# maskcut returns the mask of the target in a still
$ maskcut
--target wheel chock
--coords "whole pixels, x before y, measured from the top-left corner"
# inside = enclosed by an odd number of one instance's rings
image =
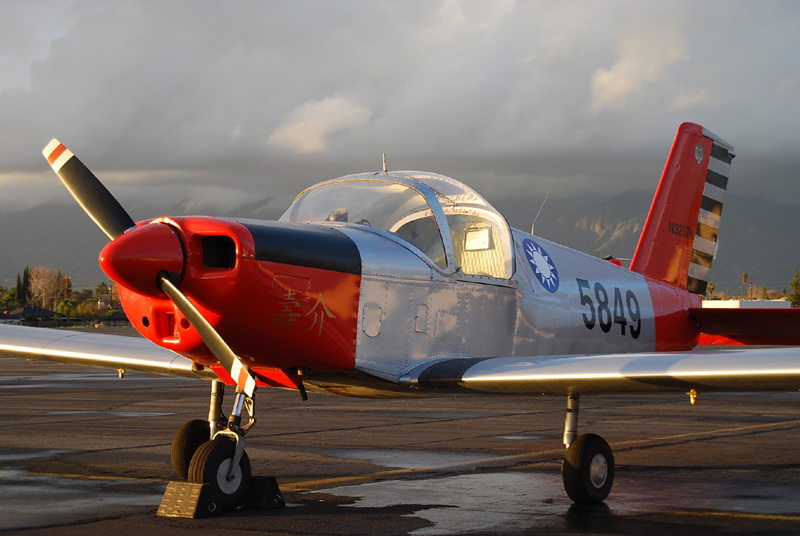
[[[283,508],[285,504],[283,497],[278,485],[277,480],[273,477],[261,477],[253,476],[251,482],[250,490],[247,497],[241,507],[245,509],[272,509]]]
[[[179,518],[203,518],[222,514],[222,510],[216,502],[213,490],[209,484],[178,482],[169,482],[157,512],[157,516]]]

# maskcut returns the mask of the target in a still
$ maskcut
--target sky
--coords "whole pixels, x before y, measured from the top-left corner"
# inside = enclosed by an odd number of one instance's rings
[[[381,152],[387,153],[389,168],[433,171],[461,179],[492,199],[544,196],[555,180],[552,196],[613,196],[626,191],[654,191],[679,123],[698,122],[735,146],[737,154],[728,191],[800,202],[800,128],[800,2],[790,1],[474,1],[166,1],[0,0],[0,211],[14,211],[50,201],[71,202],[40,153],[53,136],[61,140],[102,179],[123,204],[177,199],[225,210],[255,198],[286,206],[301,189],[328,178],[381,168]]]

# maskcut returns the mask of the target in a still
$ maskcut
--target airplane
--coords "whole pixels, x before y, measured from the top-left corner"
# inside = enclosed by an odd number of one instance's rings
[[[142,339],[0,324],[0,355],[111,368],[211,380],[209,416],[184,423],[173,440],[170,458],[177,473],[189,482],[209,484],[224,511],[243,503],[253,477],[244,444],[255,423],[255,390],[269,387],[296,390],[304,400],[310,392],[362,397],[405,397],[455,393],[479,395],[519,394],[564,396],[566,403],[562,476],[566,494],[576,503],[600,504],[608,498],[615,476],[614,452],[600,435],[578,432],[579,397],[603,393],[685,392],[693,405],[701,393],[725,391],[796,391],[800,386],[800,361],[797,310],[703,309],[702,304],[716,247],[722,209],[734,153],[733,146],[698,124],[682,123],[678,131],[629,269],[510,227],[505,218],[472,188],[444,175],[413,171],[381,171],[339,177],[303,190],[278,221],[193,216],[165,217],[135,222],[102,183],[71,151],[54,138],[42,153],[78,203],[111,240],[98,257],[103,271],[118,284],[120,302]],[[693,351],[702,332],[737,344],[786,346]],[[235,386],[234,402],[228,418],[221,411],[225,386]]]

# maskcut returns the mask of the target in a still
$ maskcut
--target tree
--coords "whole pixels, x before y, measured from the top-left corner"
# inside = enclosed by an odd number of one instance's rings
[[[30,268],[26,267],[21,276],[18,272],[15,289],[16,303],[22,306],[24,306],[28,304],[30,296]]]
[[[75,316],[88,320],[98,317],[100,313],[96,302],[92,300],[86,300],[78,304],[74,312]]]
[[[68,321],[71,319],[72,313],[76,308],[78,304],[77,300],[68,298],[61,301],[58,306],[57,312],[66,316]]]
[[[794,267],[792,282],[791,280],[790,286],[792,290],[788,295],[788,297],[792,304],[792,307],[795,308],[800,307],[800,273],[797,266]]]
[[[18,304],[17,290],[18,290],[16,286],[10,288],[3,296],[2,303],[8,306],[12,306],[13,305]]]
[[[710,299],[712,299],[714,294],[715,286],[713,282],[709,282],[707,285],[707,290],[709,298]]]
[[[747,272],[743,273],[741,278],[742,282],[742,292],[741,294],[744,299],[745,295],[745,285],[747,281],[748,277]]]
[[[43,265],[38,265],[29,271],[30,291],[31,301],[44,308],[49,309],[55,309],[60,302],[68,297],[70,288],[70,280],[62,274],[62,272]]]
[[[769,296],[766,287],[760,287],[759,292],[759,299],[764,300],[769,300]]]

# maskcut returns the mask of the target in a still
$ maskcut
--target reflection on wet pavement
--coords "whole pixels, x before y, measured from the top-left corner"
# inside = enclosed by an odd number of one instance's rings
[[[0,453],[0,463],[30,460],[38,458],[42,458],[61,455],[72,451],[64,450],[57,450],[54,449],[48,450],[29,452],[31,451],[6,453]],[[1,450],[7,450],[5,449],[0,449]]]
[[[111,512],[122,512],[134,507],[158,505],[167,484],[159,482],[137,482],[97,479],[82,479],[31,475],[21,469],[3,467],[0,471],[0,530],[6,530],[75,522],[101,513],[105,515]]]
[[[794,514],[800,511],[795,498],[800,495],[800,485],[763,484],[740,480],[683,481],[670,473],[641,475],[636,470],[627,475],[618,473],[611,499],[608,504],[588,510],[578,510],[564,494],[559,471],[511,471],[499,473],[478,473],[455,476],[430,476],[336,487],[315,491],[338,496],[356,498],[356,502],[346,507],[365,508],[384,508],[402,505],[412,505],[418,508],[413,515],[431,522],[432,526],[417,530],[412,534],[429,535],[478,532],[523,533],[532,529],[565,528],[599,514],[609,520],[651,513],[724,512],[735,515],[743,513],[757,515]],[[346,449],[330,452],[335,456],[347,459],[363,459],[384,467],[443,469],[475,460],[492,458],[486,454],[390,450]]]
[[[535,519],[540,515],[549,518],[567,510],[569,506],[567,500],[554,501],[553,497],[563,496],[560,475],[556,473],[513,472],[463,475],[452,477],[379,482],[319,490],[334,495],[360,498],[352,507],[381,508],[400,504],[421,506],[414,514],[435,524],[411,533],[422,535],[457,534],[473,532],[486,532],[499,530],[523,533],[534,526],[539,529],[546,528],[548,519]]]

